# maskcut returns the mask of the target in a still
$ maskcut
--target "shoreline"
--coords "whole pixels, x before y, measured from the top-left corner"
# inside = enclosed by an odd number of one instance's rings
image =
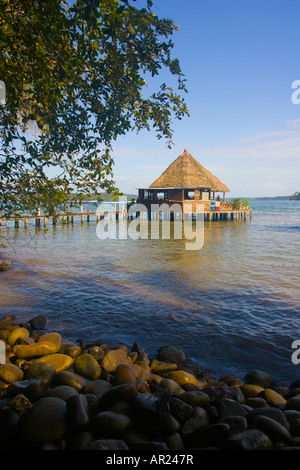
[[[0,364],[0,450],[87,450],[138,451],[143,450],[164,451],[223,450],[300,450],[300,380],[295,380],[287,387],[283,387],[267,372],[256,370],[249,371],[243,378],[227,375],[216,379],[190,362],[184,351],[172,343],[158,348],[156,357],[150,357],[141,344],[134,343],[130,350],[124,343],[116,347],[108,344],[89,344],[83,338],[75,341],[64,338],[58,331],[48,330],[46,317],[40,315],[24,323],[16,321],[15,316],[0,317],[0,338],[6,349],[6,364]]]

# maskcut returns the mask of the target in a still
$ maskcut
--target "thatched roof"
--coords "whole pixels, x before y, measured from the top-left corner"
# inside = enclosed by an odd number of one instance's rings
[[[150,186],[150,188],[199,188],[210,188],[214,191],[227,192],[231,192],[224,183],[205,168],[190,154],[185,150],[177,159],[172,162],[159,178],[154,181]]]

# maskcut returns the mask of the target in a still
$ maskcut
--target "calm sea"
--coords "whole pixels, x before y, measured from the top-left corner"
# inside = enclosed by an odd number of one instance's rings
[[[90,223],[69,225],[52,227],[50,221],[46,232],[29,225],[27,232],[22,227],[18,230],[2,231],[2,242],[9,243],[4,255],[13,260],[11,268],[0,274],[0,315],[14,314],[22,322],[40,314],[46,315],[48,328],[62,333],[65,337],[115,345],[126,344],[130,349],[135,342],[141,343],[153,358],[159,347],[166,344],[175,344],[184,350],[188,356],[204,370],[210,370],[217,379],[230,373],[242,378],[252,368],[262,369],[273,374],[283,386],[300,376],[300,366],[292,363],[292,343],[300,337],[300,201],[252,200],[253,219],[245,222],[233,220],[205,222],[204,231],[205,238],[202,250],[185,250],[185,240],[99,239],[96,234],[96,222],[92,217]]]

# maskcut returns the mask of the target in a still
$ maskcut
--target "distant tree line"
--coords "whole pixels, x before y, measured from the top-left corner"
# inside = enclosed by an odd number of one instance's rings
[[[300,192],[296,192],[289,198],[292,200],[300,200]]]

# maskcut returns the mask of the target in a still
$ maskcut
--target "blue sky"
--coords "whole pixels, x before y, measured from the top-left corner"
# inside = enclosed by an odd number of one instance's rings
[[[121,191],[135,194],[136,188],[150,185],[185,148],[204,166],[222,180],[231,190],[230,197],[250,197],[288,195],[300,190],[300,104],[293,104],[292,95],[296,90],[292,89],[292,83],[300,78],[299,28],[300,8],[299,0],[168,0],[154,0],[154,11],[158,16],[172,18],[179,28],[173,37],[174,45],[173,56],[179,58],[186,80],[189,93],[184,95],[191,115],[180,121],[174,121],[173,149],[168,149],[165,141],[156,139],[154,131],[128,134],[117,141],[114,147],[114,178]],[[169,75],[162,73],[159,83],[171,81]]]

